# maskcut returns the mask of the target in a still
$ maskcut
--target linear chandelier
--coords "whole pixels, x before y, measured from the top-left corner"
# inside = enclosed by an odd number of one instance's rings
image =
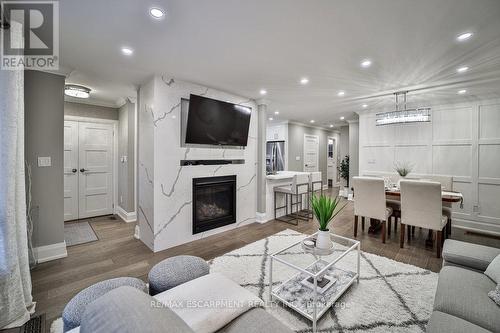
[[[412,108],[410,109],[407,108],[407,100],[406,96],[408,91],[394,93],[395,97],[396,105],[396,109],[395,111],[380,113],[376,114],[376,125],[379,126],[395,124],[401,124],[423,122],[431,122],[431,108],[429,107]],[[400,109],[399,98],[402,94],[403,98],[403,108]]]

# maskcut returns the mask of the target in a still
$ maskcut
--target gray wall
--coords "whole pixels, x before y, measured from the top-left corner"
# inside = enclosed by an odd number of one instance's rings
[[[25,94],[25,157],[32,170],[32,197],[34,230],[33,235],[33,243],[35,247],[64,242],[64,201],[63,178],[63,143],[64,113],[64,98],[63,94],[65,78],[57,75],[34,71],[26,71],[24,84]],[[37,167],[37,160],[38,156],[45,157],[51,156],[51,167]]]
[[[119,109],[118,150],[119,159],[118,170],[118,203],[121,208],[128,212],[133,212],[135,208],[134,201],[134,157],[135,117],[135,105],[128,101]],[[127,162],[122,162],[122,157],[127,156]]]
[[[339,165],[346,155],[349,155],[349,126],[342,126],[340,129],[340,139],[339,146],[340,158]],[[341,184],[346,185],[347,183],[345,180],[341,178],[340,180]]]
[[[352,188],[352,178],[359,175],[359,121],[349,122],[349,152],[350,160],[349,171],[350,185]]]
[[[119,119],[118,110],[117,108],[105,107],[78,103],[70,102],[64,102],[64,114],[66,115],[84,117],[104,119],[117,120]]]
[[[293,171],[303,171],[303,156],[304,134],[315,135],[319,136],[319,169],[322,173],[322,179],[324,184],[327,184],[327,136],[335,136],[335,132],[325,130],[317,128],[309,127],[292,123],[288,123],[288,138],[289,142],[288,151],[288,170]],[[296,156],[300,156],[300,160],[296,161]]]

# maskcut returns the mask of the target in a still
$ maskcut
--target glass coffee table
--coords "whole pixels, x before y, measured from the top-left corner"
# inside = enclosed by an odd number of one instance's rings
[[[270,255],[269,276],[269,288],[270,300],[276,299],[312,321],[313,327],[313,332],[316,332],[316,324],[321,317],[343,294],[355,281],[359,283],[360,258],[360,242],[356,240],[330,233],[333,244],[332,249],[324,250],[304,245],[303,240],[297,242]],[[279,264],[285,265],[286,269],[279,272],[286,276],[285,280],[273,288],[273,266]],[[305,239],[314,239],[317,234],[313,234]]]

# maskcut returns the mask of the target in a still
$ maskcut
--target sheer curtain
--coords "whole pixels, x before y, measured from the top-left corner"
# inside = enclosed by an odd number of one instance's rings
[[[34,309],[31,292],[31,280],[29,268],[26,211],[25,182],[24,155],[24,80],[23,71],[12,71],[0,70],[0,227],[0,328],[15,327],[25,323]],[[13,43],[22,44],[21,25],[15,22],[11,22],[11,34],[14,38]]]

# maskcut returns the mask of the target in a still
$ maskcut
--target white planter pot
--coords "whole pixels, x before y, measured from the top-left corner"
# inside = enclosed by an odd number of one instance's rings
[[[323,231],[319,230],[317,234],[316,245],[317,248],[322,249],[330,249],[332,244],[330,233],[329,231]]]

